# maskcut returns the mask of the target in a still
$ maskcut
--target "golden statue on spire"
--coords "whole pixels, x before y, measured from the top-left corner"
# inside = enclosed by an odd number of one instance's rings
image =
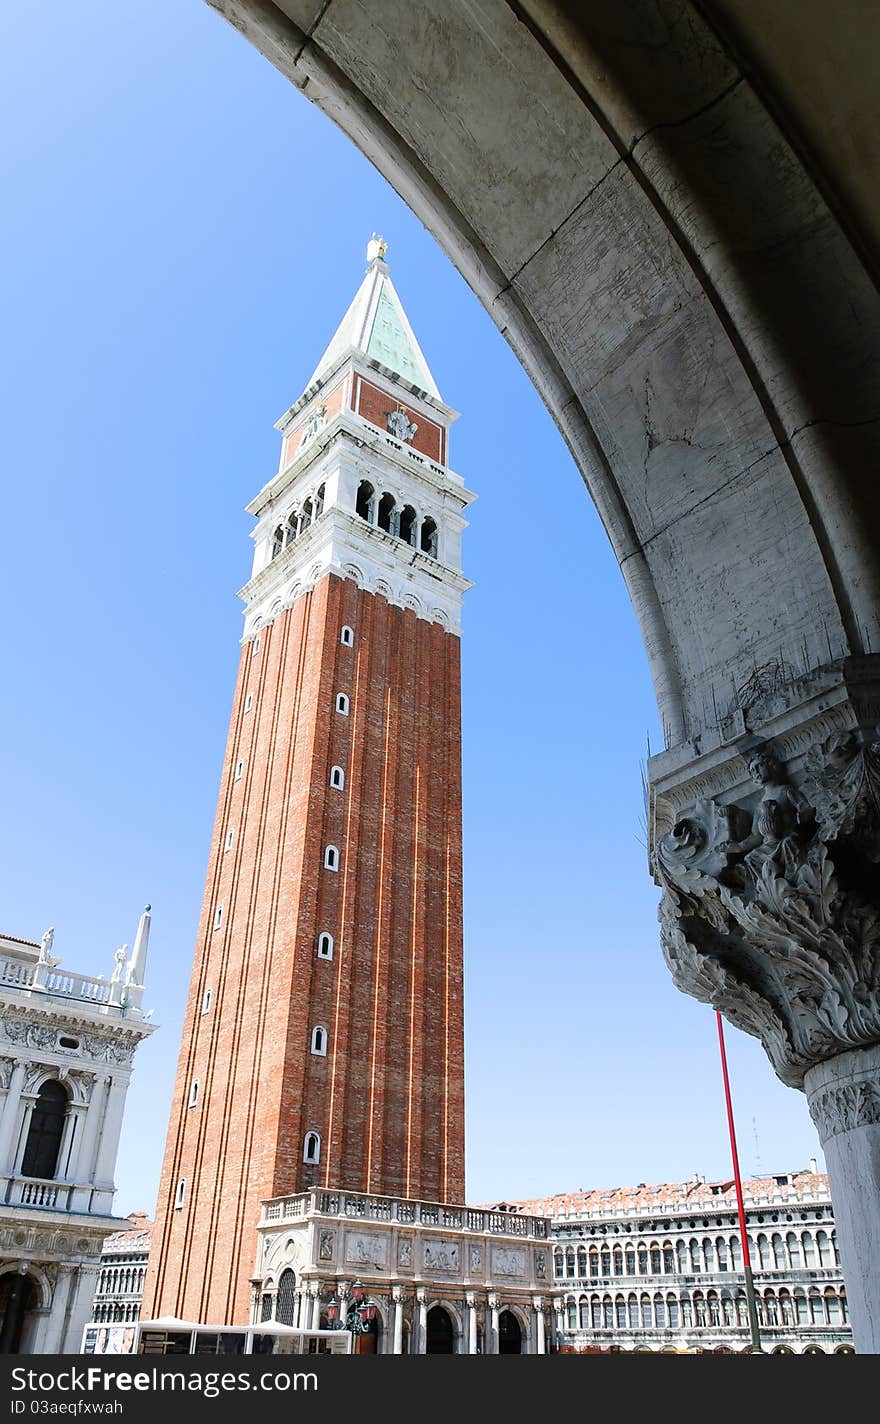
[[[388,248],[388,244],[381,235],[377,235],[374,231],[367,245],[367,261],[370,263],[378,259],[383,260]]]

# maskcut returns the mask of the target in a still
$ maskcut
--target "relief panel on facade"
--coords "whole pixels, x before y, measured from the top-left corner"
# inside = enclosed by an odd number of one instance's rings
[[[345,1257],[346,1263],[359,1266],[372,1266],[377,1268],[384,1269],[387,1261],[387,1243],[386,1238],[374,1235],[364,1234],[348,1235],[346,1243]]]
[[[424,1251],[424,1267],[426,1271],[434,1271],[448,1273],[458,1273],[460,1263],[460,1252],[458,1244],[444,1241],[425,1242]]]
[[[508,1277],[526,1277],[526,1254],[524,1248],[505,1248],[495,1247],[492,1253],[492,1267],[494,1275]]]

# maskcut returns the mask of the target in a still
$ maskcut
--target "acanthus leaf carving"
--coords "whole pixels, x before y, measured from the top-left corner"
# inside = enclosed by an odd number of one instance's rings
[[[880,1010],[875,989],[880,973],[880,921],[874,877],[862,873],[867,859],[874,858],[877,810],[877,747],[858,734],[833,737],[806,760],[807,777],[800,788],[794,785],[774,754],[764,747],[750,753],[748,770],[761,789],[756,805],[723,805],[714,800],[701,800],[657,842],[653,864],[664,891],[660,914],[662,951],[678,987],[721,1010],[733,1023],[761,1039],[778,1075],[791,1086],[802,1086],[805,1072],[818,1061],[880,1040]]]

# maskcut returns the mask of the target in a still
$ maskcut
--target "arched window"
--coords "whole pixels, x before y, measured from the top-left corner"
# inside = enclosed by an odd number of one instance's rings
[[[300,519],[300,532],[302,532],[310,526],[314,518],[313,504],[310,497],[303,503]]]
[[[589,1252],[589,1273],[591,1277],[598,1277],[599,1273],[599,1258],[597,1249],[593,1246]]]
[[[575,1253],[573,1248],[569,1247],[566,1251],[566,1276],[573,1279],[575,1275]]]
[[[575,1331],[578,1327],[577,1307],[576,1302],[570,1298],[566,1302],[566,1322],[568,1331]]]
[[[731,1270],[736,1271],[741,1270],[741,1258],[742,1256],[741,1243],[738,1237],[732,1236],[729,1241],[730,1251],[730,1260]]]
[[[562,1250],[556,1250],[554,1253],[554,1273],[556,1278],[562,1278],[564,1274],[564,1260]]]
[[[210,1011],[212,996],[212,989],[208,986],[204,991],[201,1011],[202,1015],[206,1015]]]
[[[274,532],[271,557],[274,559],[281,551],[284,545],[284,531],[282,526],[278,526]]]
[[[304,1139],[303,1158],[304,1163],[311,1164],[317,1164],[320,1160],[320,1137],[316,1132],[311,1131],[306,1134]]]
[[[336,697],[335,702],[335,710],[342,715],[349,716],[349,699],[347,695],[343,693],[339,693]]]
[[[46,1179],[52,1179],[56,1173],[61,1142],[68,1105],[68,1095],[63,1085],[58,1080],[48,1080],[40,1086],[32,1111],[21,1169],[22,1176]]]
[[[847,1303],[845,1291],[841,1290],[839,1298],[841,1317],[841,1323],[845,1325],[848,1321]]]
[[[663,1273],[672,1274],[675,1272],[675,1254],[671,1243],[668,1241],[663,1244]]]
[[[437,558],[438,552],[438,535],[436,522],[428,516],[423,522],[421,527],[420,544],[421,550],[433,558]]]
[[[324,867],[331,871],[338,872],[339,866],[339,853],[337,848],[333,845],[327,845],[325,849],[324,858]]]
[[[667,1297],[667,1307],[668,1323],[669,1327],[674,1329],[679,1327],[680,1319],[679,1303],[677,1299],[674,1295],[670,1294]]]
[[[340,640],[343,645],[347,647],[353,646],[354,640],[354,633],[352,628],[347,625],[343,625],[340,636]]]
[[[253,693],[248,693],[245,700],[244,710],[245,714],[251,711],[253,703]]]
[[[657,1243],[652,1243],[650,1249],[650,1267],[652,1274],[660,1274],[662,1267],[662,1260],[661,1249]]]
[[[818,1230],[816,1237],[816,1243],[820,1266],[825,1267],[833,1266],[834,1262],[833,1255],[829,1238],[827,1234],[824,1230]]]
[[[815,1245],[811,1232],[805,1232],[803,1236],[803,1246],[804,1264],[806,1268],[814,1268],[816,1264]]]
[[[610,1250],[607,1245],[603,1245],[600,1252],[601,1272],[602,1276],[608,1276],[611,1270],[610,1257]]]
[[[613,1304],[610,1295],[605,1295],[602,1302],[603,1328],[609,1329],[613,1328],[614,1323],[613,1314]]]
[[[666,1328],[666,1308],[664,1299],[661,1294],[657,1293],[654,1297],[654,1319],[656,1328]]]
[[[577,1274],[579,1278],[585,1277],[587,1273],[587,1259],[585,1250],[583,1246],[577,1248]]]
[[[186,1178],[181,1178],[177,1184],[174,1202],[174,1210],[182,1209],[185,1200]]]
[[[759,1267],[762,1271],[771,1269],[771,1259],[769,1243],[765,1234],[760,1232],[757,1241],[758,1251]]]
[[[637,1329],[639,1325],[639,1319],[638,1300],[635,1293],[630,1293],[628,1297],[628,1324],[630,1329]]]
[[[325,486],[323,483],[318,489],[314,498],[314,519],[317,520],[323,514],[325,499]]]
[[[648,1256],[647,1247],[643,1244],[638,1245],[638,1270],[639,1274],[647,1274],[648,1266]]]
[[[590,1323],[588,1308],[588,1302],[586,1296],[581,1296],[579,1300],[579,1328],[583,1330],[589,1329]]]
[[[415,546],[416,522],[416,512],[411,506],[407,505],[401,510],[399,526],[399,537],[410,546]]]
[[[234,780],[238,780],[242,778],[244,765],[243,760],[239,760],[236,764],[234,775]]]
[[[281,1324],[292,1326],[294,1322],[295,1282],[296,1278],[292,1270],[286,1269],[280,1275],[275,1305],[275,1318]]]
[[[323,932],[318,936],[317,947],[317,951],[318,957],[329,960],[333,958],[334,943],[333,936],[327,932]]]
[[[774,1268],[778,1270],[785,1269],[786,1265],[785,1252],[781,1234],[777,1232],[772,1234],[771,1245]]]
[[[691,1274],[701,1273],[701,1260],[699,1244],[696,1239],[692,1239],[689,1246],[690,1260]]]
[[[623,1276],[623,1253],[622,1249],[619,1245],[615,1245],[612,1252],[612,1260],[613,1274],[619,1276]]]
[[[397,524],[394,495],[385,492],[379,501],[377,515],[377,523],[379,528],[389,533],[395,533]]]
[[[199,1093],[199,1078],[195,1078],[192,1080],[188,1104],[189,1108],[193,1108],[197,1105]]]
[[[374,523],[375,495],[374,487],[369,481],[363,480],[359,486],[356,499],[356,514],[369,523]]]
[[[298,532],[298,512],[293,510],[287,521],[285,528],[285,543],[289,544],[296,539]]]
[[[224,852],[228,852],[233,847],[235,832],[234,828],[230,827],[227,830],[224,846]]]
[[[627,1311],[625,1298],[619,1294],[615,1299],[615,1317],[617,1327],[625,1329],[627,1325]]]
[[[788,1326],[793,1326],[795,1322],[793,1304],[789,1292],[781,1289],[779,1299],[782,1324]]]
[[[344,789],[345,773],[341,766],[335,765],[331,768],[330,777],[330,786],[336,789]]]
[[[641,1323],[643,1328],[652,1328],[653,1322],[651,1301],[649,1295],[643,1294],[640,1299],[641,1317]]]
[[[702,1244],[706,1272],[710,1272],[714,1270],[714,1249],[711,1239],[705,1238]]]
[[[599,1296],[594,1294],[591,1298],[591,1322],[593,1330],[601,1328],[602,1323],[601,1308],[601,1304]]]
[[[326,1056],[327,1050],[327,1033],[325,1028],[319,1025],[313,1028],[311,1036],[311,1054],[318,1056]]]
[[[213,927],[215,931],[222,927],[223,909],[222,903],[216,906],[214,918]]]
[[[811,1322],[814,1324],[825,1324],[825,1319],[822,1300],[817,1289],[813,1288],[810,1292],[809,1301]]]
[[[687,1248],[685,1241],[683,1239],[679,1239],[676,1245],[676,1250],[678,1270],[679,1274],[686,1274],[688,1269]]]
[[[716,1238],[715,1244],[718,1270],[724,1272],[728,1269],[727,1243],[723,1237]]]

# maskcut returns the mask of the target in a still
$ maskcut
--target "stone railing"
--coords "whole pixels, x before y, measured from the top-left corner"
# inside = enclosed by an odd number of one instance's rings
[[[348,1192],[315,1189],[307,1193],[265,1201],[262,1205],[262,1221],[286,1220],[312,1214],[454,1229],[465,1229],[478,1234],[501,1235],[547,1240],[549,1224],[547,1219],[508,1212],[454,1206],[417,1200]]]
[[[2,957],[0,961],[0,986],[4,985],[16,987],[30,987],[34,978],[34,963],[17,959]]]
[[[102,1005],[110,1003],[113,999],[113,991],[116,986],[100,977],[80,975],[63,969],[46,961],[25,961],[5,956],[0,959],[0,986],[41,991],[51,995],[67,997]]]
[[[61,1211],[68,1210],[73,1189],[73,1184],[51,1180],[21,1177],[8,1179],[5,1196],[6,1203],[35,1208],[52,1209]]]

